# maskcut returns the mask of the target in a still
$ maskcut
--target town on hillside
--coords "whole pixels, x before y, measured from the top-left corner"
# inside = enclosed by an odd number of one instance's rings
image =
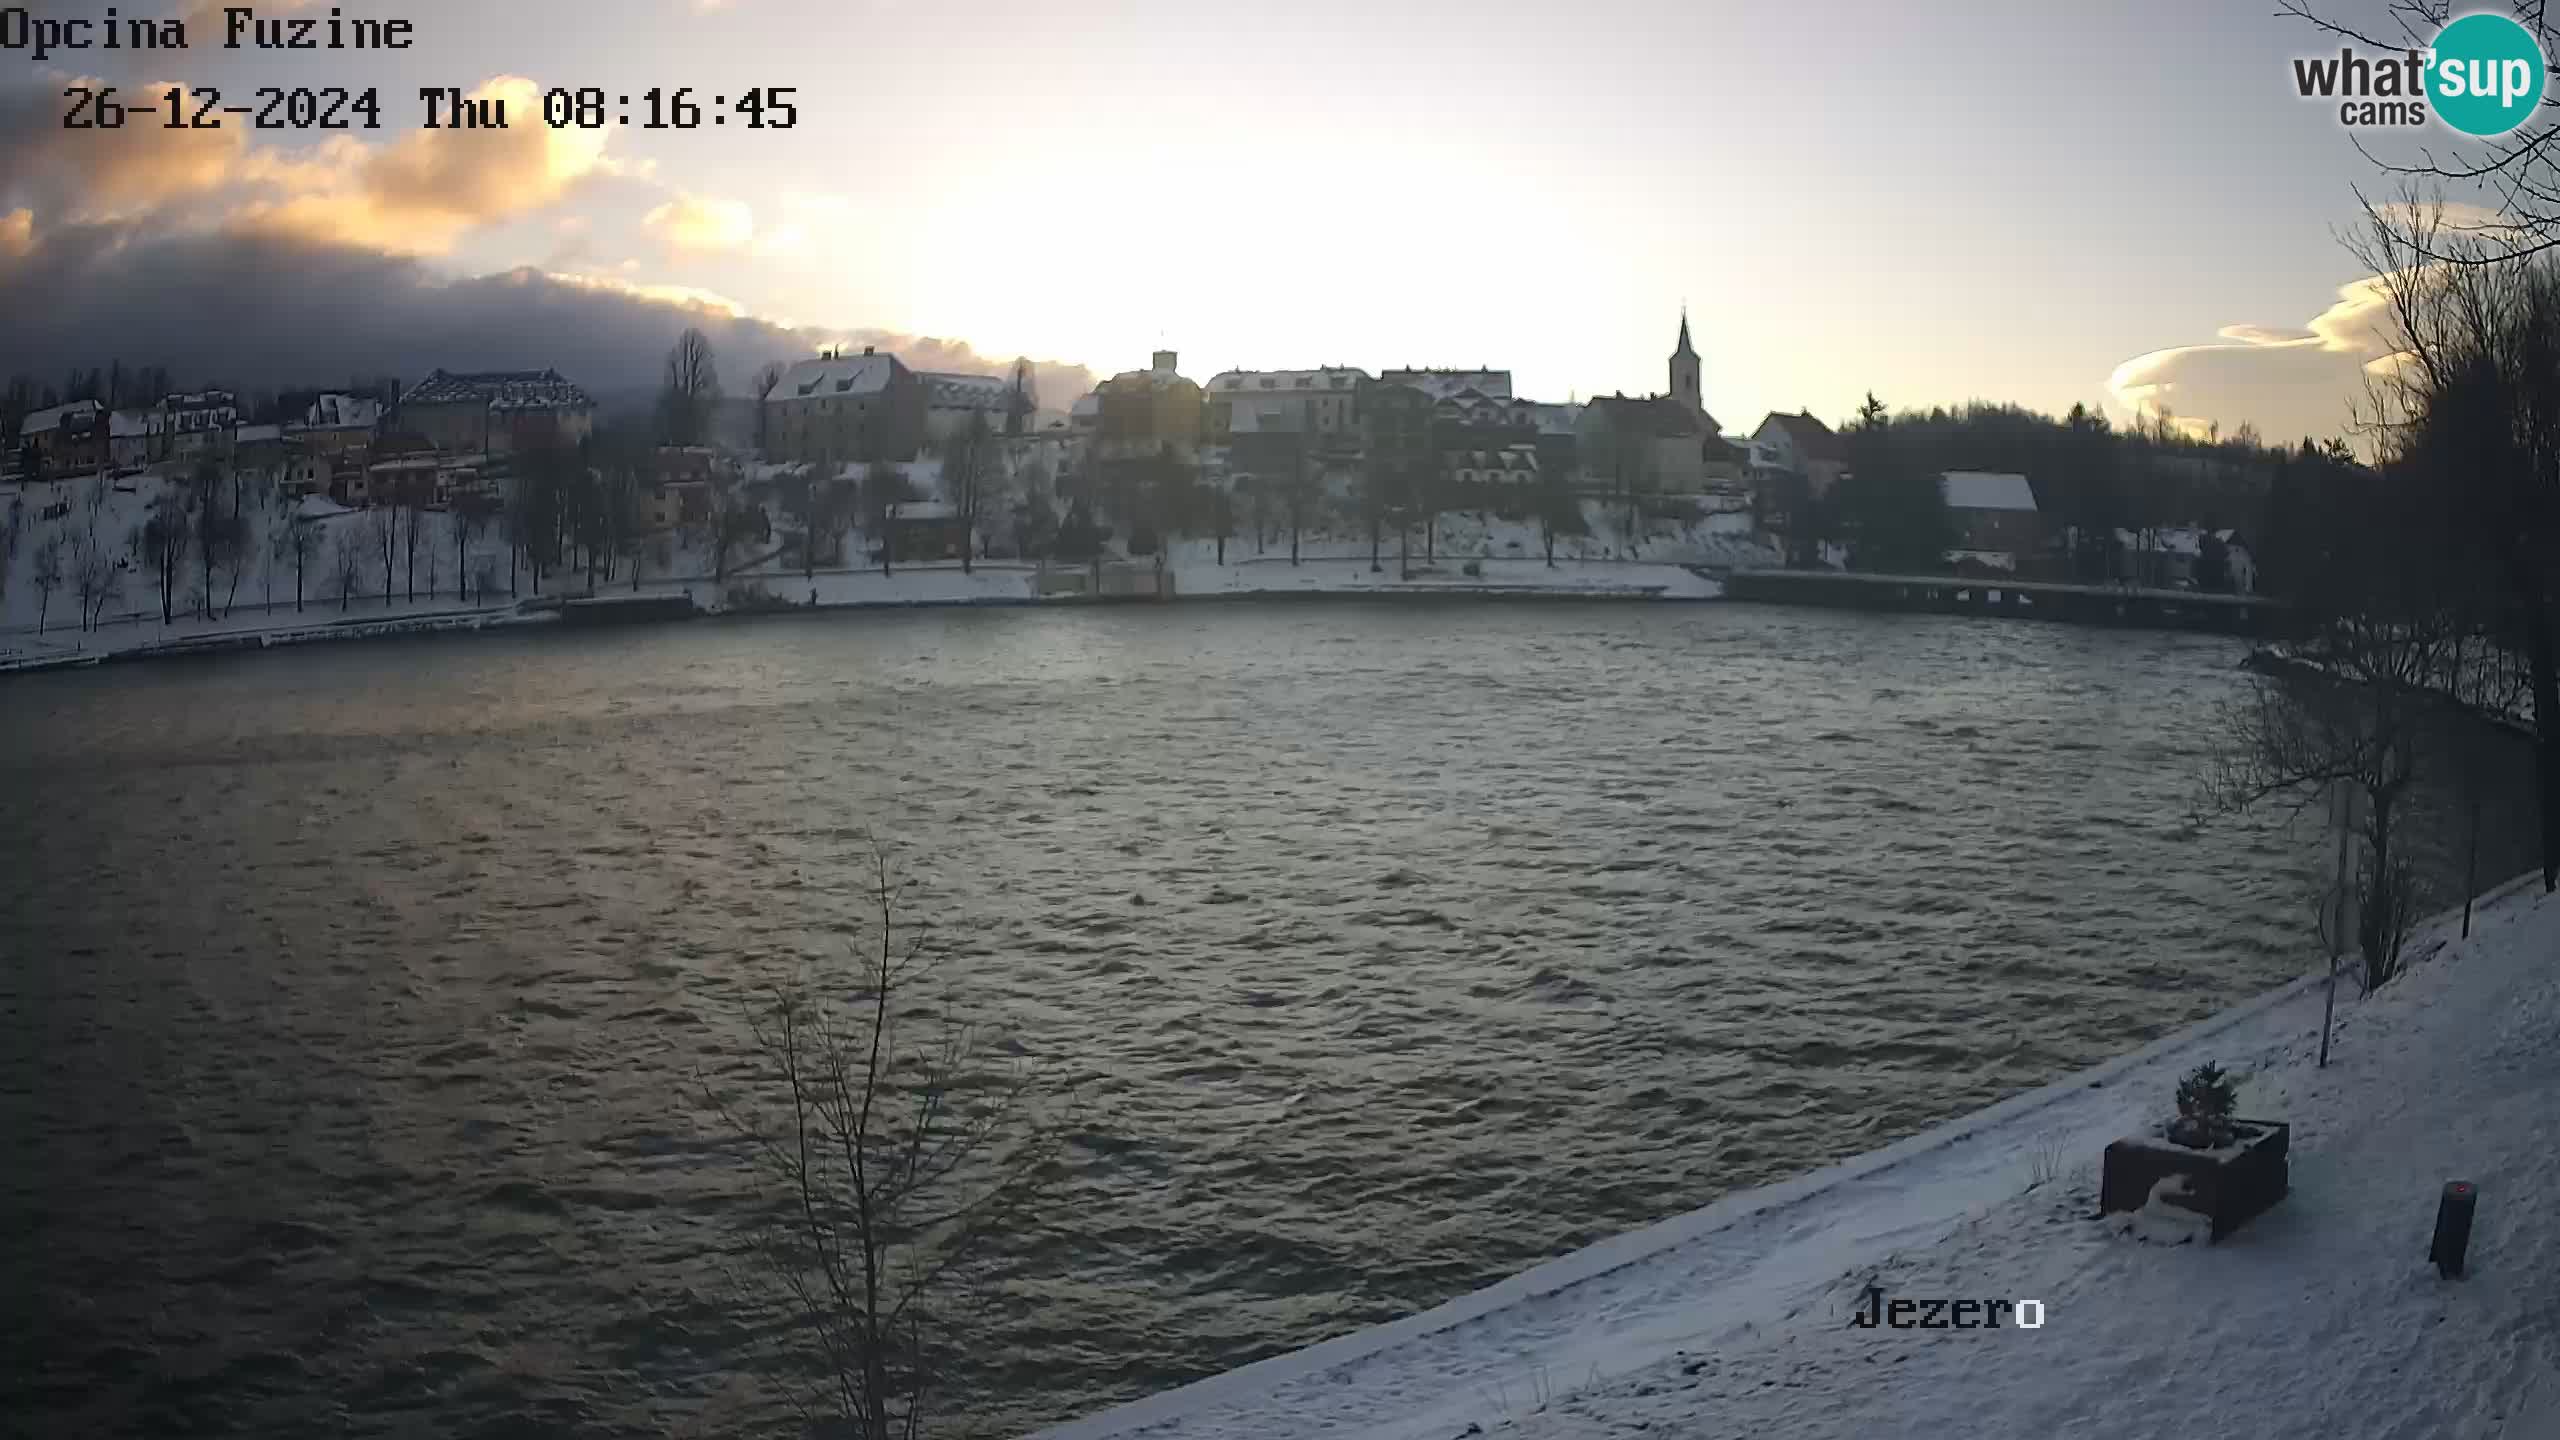
[[[558,370],[460,371],[265,394],[178,388],[166,371],[110,366],[50,386],[21,375],[0,392],[0,629],[23,631],[327,606],[342,613],[708,581],[715,601],[784,603],[789,579],[878,568],[1138,566],[1183,546],[1218,566],[1351,558],[1398,577],[1589,562],[1991,576],[2245,594],[2260,588],[2264,532],[2283,515],[2287,474],[2298,466],[2353,466],[2342,446],[2290,451],[2153,417],[2122,430],[2083,406],[2058,419],[1991,404],[1895,413],[1877,399],[1836,425],[1809,413],[1771,413],[1743,432],[1709,411],[1686,313],[1681,314],[1662,392],[1547,403],[1516,394],[1507,369],[1326,367],[1185,376],[1173,349],[1046,409],[1024,361],[1002,375],[921,372],[869,346],[762,368],[733,399],[707,338],[689,331],[670,352],[654,413],[605,421],[589,392]]]

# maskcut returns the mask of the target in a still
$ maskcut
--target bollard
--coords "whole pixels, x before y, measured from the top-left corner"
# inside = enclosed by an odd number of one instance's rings
[[[2469,1182],[2456,1180],[2446,1182],[2440,1198],[2433,1239],[2428,1258],[2446,1278],[2462,1277],[2478,1198],[2476,1187]]]

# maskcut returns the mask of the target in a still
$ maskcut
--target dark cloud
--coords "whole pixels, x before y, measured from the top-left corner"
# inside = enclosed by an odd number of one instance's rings
[[[1001,372],[1007,358],[979,356],[964,342],[869,331],[796,330],[619,285],[526,269],[467,278],[448,278],[421,260],[264,229],[158,234],[124,223],[44,225],[39,215],[25,249],[0,246],[0,375],[25,373],[47,379],[119,359],[127,365],[167,365],[182,383],[218,383],[246,389],[337,382],[356,375],[422,376],[430,370],[555,367],[599,394],[654,388],[665,351],[688,325],[710,335],[731,393],[742,393],[758,365],[806,357],[827,343],[873,344],[920,368]],[[1045,404],[1059,409],[1091,386],[1093,376],[1081,366],[1041,363],[1035,374]]]

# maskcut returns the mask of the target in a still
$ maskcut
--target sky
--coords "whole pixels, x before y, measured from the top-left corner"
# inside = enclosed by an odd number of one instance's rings
[[[976,0],[965,7],[805,0],[337,0],[345,16],[410,20],[418,43],[408,52],[225,52],[218,3],[123,0],[120,16],[192,14],[189,51],[0,52],[0,372],[106,362],[96,346],[201,367],[350,369],[373,346],[385,372],[532,362],[550,352],[646,378],[601,345],[647,346],[713,307],[735,390],[751,363],[857,337],[961,369],[1043,360],[1043,401],[1174,348],[1186,374],[1320,365],[1509,367],[1519,393],[1543,400],[1656,391],[1684,304],[1702,360],[1705,402],[1734,431],[1777,409],[1842,418],[1871,390],[1896,408],[1992,399],[2058,412],[2078,402],[2284,436],[2340,434],[2372,349],[2360,268],[2340,242],[2373,175],[2334,110],[2293,95],[2289,60],[2337,48],[2264,4],[1826,3],[1481,3]],[[380,87],[385,128],[376,134],[62,129],[62,88],[86,78],[147,96],[172,83],[223,88],[230,104],[260,85]],[[708,98],[792,86],[797,128],[640,129],[545,131],[538,96],[552,87],[596,87],[642,120],[650,87]],[[420,132],[422,85],[510,96],[507,133]],[[36,19],[104,18],[107,4],[35,3]],[[329,4],[268,0],[260,16],[326,16]],[[2339,0],[2343,17],[2364,20],[2380,0]]]

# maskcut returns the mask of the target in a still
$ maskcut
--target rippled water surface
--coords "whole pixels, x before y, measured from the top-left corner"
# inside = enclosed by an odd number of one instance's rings
[[[1063,1186],[1019,1233],[958,1403],[979,1429],[1016,1431],[1433,1303],[1576,1245],[1856,1151],[2105,1056],[2303,970],[2316,838],[2261,821],[2185,824],[2240,649],[2216,638],[1727,606],[1331,605],[837,617],[345,648],[40,677],[0,688],[0,1185],[8,1424],[48,1434],[785,1434],[790,1414],[753,1361],[766,1312],[730,1255],[753,1177],[698,1104],[698,1078],[741,1057],[748,997],[861,932],[868,833],[892,842],[955,953],[947,973],[1035,1069],[1076,1090]]]

